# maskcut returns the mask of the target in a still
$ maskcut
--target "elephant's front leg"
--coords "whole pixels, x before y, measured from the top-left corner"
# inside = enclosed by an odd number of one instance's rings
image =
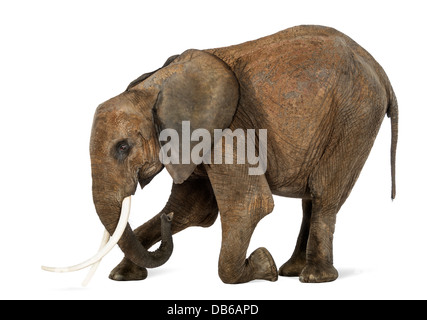
[[[277,269],[274,261],[269,251],[265,248],[257,248],[247,259],[246,256],[251,237],[255,227],[254,223],[250,218],[251,213],[247,211],[231,211],[221,213],[222,233],[222,243],[219,261],[219,267],[218,271],[220,277],[223,282],[232,284],[249,282],[249,281],[257,279],[276,281],[278,277]]]
[[[134,231],[144,247],[149,248],[160,240],[161,236],[160,227],[160,216],[164,213],[174,212],[172,231],[174,234],[191,226],[195,226],[210,227],[215,221],[218,214],[218,209],[212,188],[208,179],[201,178],[197,179],[190,178],[182,184],[173,184],[170,197],[166,205],[162,211]],[[134,264],[128,259],[124,258],[120,264],[114,268],[110,274],[110,279],[123,281],[130,280],[144,280],[147,276],[147,270]]]
[[[256,279],[262,279],[276,281],[278,277],[277,269],[274,260],[266,248],[258,248],[246,259],[247,250],[254,230],[257,224],[262,218],[273,210],[274,204],[270,189],[264,175],[254,176],[248,175],[247,165],[211,165],[207,169],[215,194],[220,212],[222,228],[222,243],[219,261],[219,276],[224,283],[244,283]]]

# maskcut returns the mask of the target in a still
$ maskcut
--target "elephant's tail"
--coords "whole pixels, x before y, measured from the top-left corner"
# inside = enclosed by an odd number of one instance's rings
[[[388,107],[387,111],[387,115],[391,120],[391,169],[392,187],[392,191],[391,198],[395,200],[396,192],[396,181],[395,174],[396,152],[398,136],[398,105],[396,97],[394,92],[391,87],[390,94],[390,98]]]

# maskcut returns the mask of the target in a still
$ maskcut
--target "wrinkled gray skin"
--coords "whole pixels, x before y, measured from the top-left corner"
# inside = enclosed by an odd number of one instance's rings
[[[126,91],[99,106],[95,114],[90,144],[93,184],[93,197],[98,215],[108,231],[113,233],[117,224],[122,200],[135,192],[138,183],[143,187],[164,168],[159,158],[159,132],[168,127],[180,131],[182,121],[190,121],[192,129],[205,128],[212,133],[213,129],[268,129],[267,170],[263,175],[248,175],[249,164],[165,164],[174,182],[169,200],[161,212],[133,232],[129,226],[118,243],[126,258],[109,274],[113,280],[139,280],[147,277],[147,268],[158,267],[167,261],[173,251],[172,234],[193,226],[210,227],[221,212],[222,243],[219,261],[219,276],[225,283],[242,283],[257,279],[275,281],[278,276],[299,276],[302,282],[323,282],[335,280],[339,275],[333,264],[332,244],[336,215],[350,193],[368,156],[385,114],[392,119],[392,198],[395,194],[394,166],[397,138],[397,101],[386,74],[373,57],[348,37],[333,29],[315,26],[300,26],[261,39],[230,47],[207,50],[189,50],[168,60],[163,67],[132,82]],[[272,194],[303,199],[303,219],[301,229],[293,255],[278,271],[274,261],[267,249],[259,248],[246,257],[251,236],[258,222],[273,210],[274,204]],[[161,239],[163,243],[156,252],[146,250]],[[173,221],[164,214],[174,212]],[[210,253],[202,252],[195,258]]]

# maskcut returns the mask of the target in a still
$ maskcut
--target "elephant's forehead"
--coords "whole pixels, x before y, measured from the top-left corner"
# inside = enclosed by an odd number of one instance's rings
[[[139,125],[139,120],[137,115],[130,113],[130,114],[121,110],[112,110],[108,111],[102,112],[96,114],[92,130],[92,143],[99,145],[109,144],[117,140],[124,139],[131,137],[138,133]]]
[[[122,127],[125,128],[133,125],[137,125],[138,121],[138,116],[130,110],[124,107],[118,108],[105,107],[101,106],[103,107],[97,109],[97,111],[95,115],[95,119],[96,123],[104,127],[111,129],[116,128],[118,129]]]

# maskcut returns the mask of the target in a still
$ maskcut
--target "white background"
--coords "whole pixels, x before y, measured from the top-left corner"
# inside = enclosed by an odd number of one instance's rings
[[[426,157],[426,42],[425,1],[218,1],[2,1],[0,5],[0,122],[0,174],[1,201],[0,212],[0,298],[5,299],[398,299],[425,299],[427,282],[426,232],[427,210],[425,205]],[[79,286],[87,271],[68,274],[54,274],[41,271],[40,265],[64,266],[80,262],[96,252],[103,230],[92,204],[89,151],[89,138],[93,113],[98,104],[122,92],[130,81],[161,66],[168,57],[190,48],[203,49],[231,45],[258,38],[299,24],[319,24],[333,27],[347,34],[371,53],[385,69],[395,89],[400,108],[400,129],[397,170],[397,199],[390,201],[390,121],[386,118],[367,163],[350,197],[339,213],[334,243],[335,265],[341,276],[336,282],[323,284],[302,284],[295,278],[281,278],[276,282],[256,281],[241,285],[223,285],[216,272],[221,238],[219,219],[210,229],[192,228],[175,236],[175,251],[165,266],[149,271],[149,278],[139,282],[115,282],[108,279],[109,272],[123,257],[118,247],[105,258],[89,287]],[[254,234],[248,254],[260,246],[268,247],[279,267],[291,256],[299,229],[301,217],[300,200],[275,197],[275,210],[260,223]],[[142,192],[137,192],[132,204],[131,225],[137,227],[160,210],[169,196],[171,179],[165,170]]]

